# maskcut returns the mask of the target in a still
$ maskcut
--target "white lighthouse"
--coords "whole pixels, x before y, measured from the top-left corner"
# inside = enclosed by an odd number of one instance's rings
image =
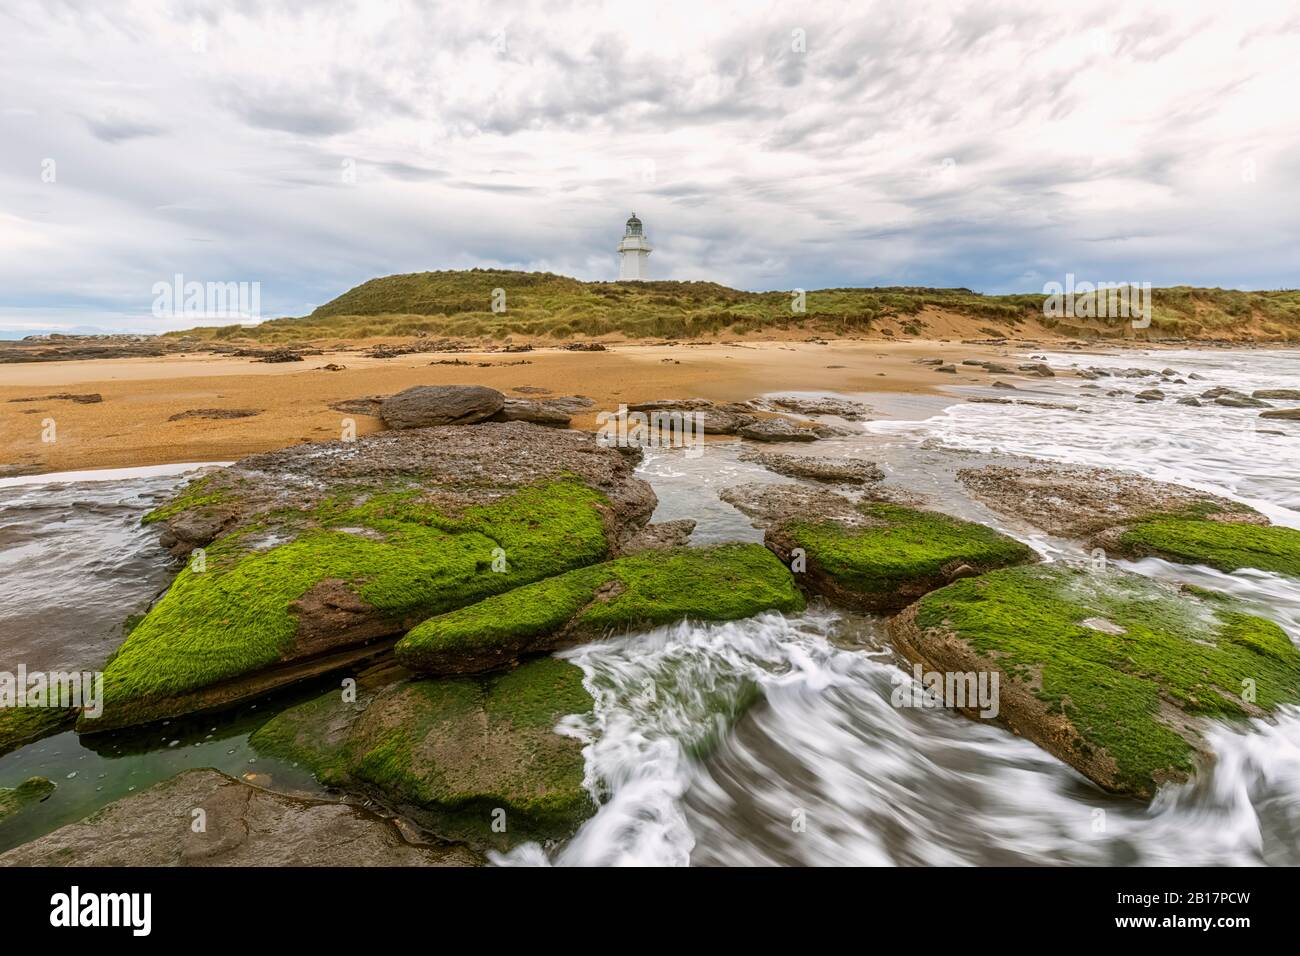
[[[639,280],[648,278],[647,260],[652,248],[644,234],[642,221],[633,214],[626,222],[625,234],[618,246],[620,257],[619,280]]]

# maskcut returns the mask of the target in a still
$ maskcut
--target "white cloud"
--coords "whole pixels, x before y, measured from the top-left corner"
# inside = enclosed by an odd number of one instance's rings
[[[1037,289],[1058,275],[1265,288],[1299,284],[1300,115],[1291,102],[1300,83],[1300,20],[1286,3],[1037,4],[1005,3],[840,4],[554,3],[519,10],[517,4],[132,2],[109,16],[94,2],[16,0],[0,8],[0,29],[9,41],[0,98],[0,309],[0,332],[48,325],[150,328],[151,285],[178,272],[202,281],[260,281],[264,315],[297,314],[376,274],[479,265],[550,269],[593,279],[614,277],[620,223],[635,208],[654,240],[653,273],[756,288],[864,284],[964,285],[990,292]],[[51,158],[56,180],[41,180]]]

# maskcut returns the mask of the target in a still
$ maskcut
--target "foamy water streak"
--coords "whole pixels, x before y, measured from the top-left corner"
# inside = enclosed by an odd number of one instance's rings
[[[679,625],[579,648],[562,655],[581,666],[597,704],[590,718],[568,720],[565,729],[586,739],[590,783],[608,799],[572,840],[548,857],[536,844],[495,859],[503,864],[613,865],[924,864],[1300,864],[1295,834],[1300,813],[1300,710],[1288,708],[1275,726],[1259,720],[1249,728],[1218,728],[1210,738],[1219,760],[1192,784],[1164,789],[1150,807],[1103,794],[1064,764],[1014,734],[944,711],[897,708],[890,703],[897,667],[889,654],[841,648],[831,641],[840,615],[818,608],[789,618],[774,613],[723,625]],[[751,681],[762,689],[762,700],[734,721],[720,718],[744,700]]]

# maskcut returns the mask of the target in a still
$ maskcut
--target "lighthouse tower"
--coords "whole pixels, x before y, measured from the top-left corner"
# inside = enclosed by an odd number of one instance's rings
[[[633,214],[626,222],[625,234],[618,246],[620,257],[619,280],[639,280],[648,278],[647,260],[652,248],[644,234],[642,221]]]

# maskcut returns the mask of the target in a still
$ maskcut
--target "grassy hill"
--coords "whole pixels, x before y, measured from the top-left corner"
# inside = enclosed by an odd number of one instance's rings
[[[792,329],[829,334],[895,334],[925,336],[934,314],[969,319],[972,335],[1034,334],[1045,329],[1075,336],[1225,338],[1300,340],[1300,291],[1255,292],[1179,287],[1154,290],[1152,328],[1136,334],[1124,320],[1047,319],[1042,315],[1043,294],[987,296],[967,290],[900,287],[808,290],[803,314],[793,313],[791,292],[744,292],[706,281],[586,282],[554,274],[475,269],[397,275],[369,280],[302,317],[270,320],[255,326],[207,327],[174,334],[227,340],[251,339],[267,343],[410,336],[417,334],[495,340],[512,337],[565,339],[609,335],[631,338],[698,338],[724,333],[741,336]],[[494,290],[503,290],[505,311],[493,311]]]

